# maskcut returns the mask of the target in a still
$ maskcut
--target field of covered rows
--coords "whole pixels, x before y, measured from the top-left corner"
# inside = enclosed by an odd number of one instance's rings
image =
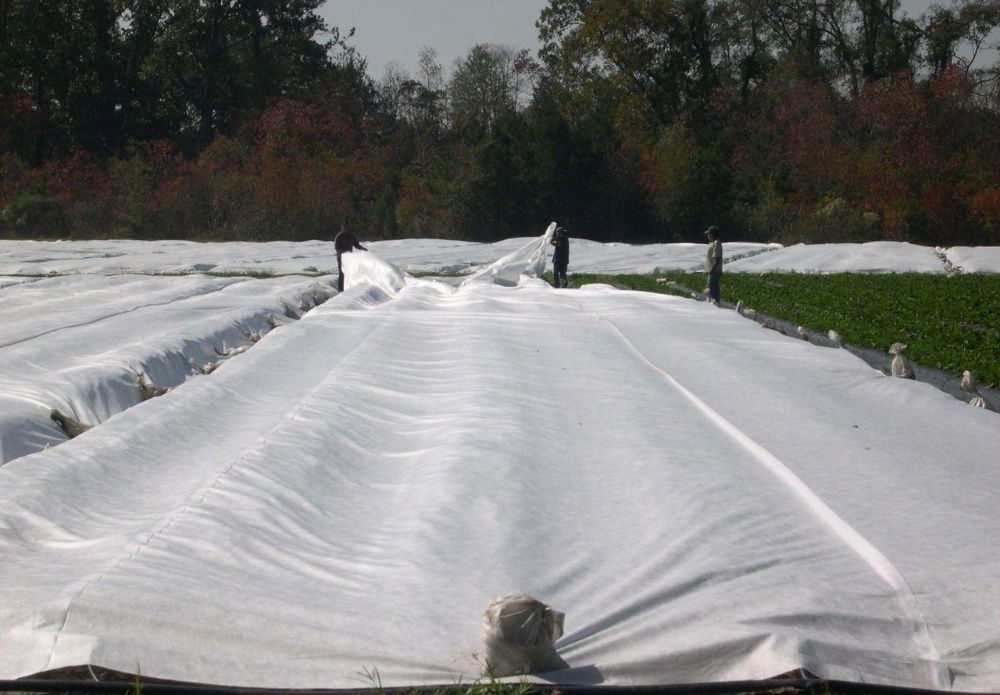
[[[346,285],[338,294],[335,257],[330,243],[0,242],[0,596],[0,678],[16,678],[87,665],[193,683],[292,688],[359,687],[358,674],[377,672],[383,686],[467,683],[486,672],[480,616],[493,597],[526,592],[566,615],[554,662],[535,678],[563,684],[666,684],[767,678],[801,668],[823,677],[945,690],[992,691],[1000,684],[1000,457],[1000,416],[923,380],[897,379],[831,341],[801,340],[747,319],[747,307],[859,345],[909,342],[907,355],[958,376],[964,368],[994,380],[998,248],[935,249],[890,242],[809,246],[727,243],[723,295],[745,311],[717,308],[675,288],[701,282],[702,244],[634,245],[571,241],[572,290],[556,290],[540,279],[550,250],[547,234],[485,245],[427,239],[378,242],[344,257]],[[951,363],[922,349],[924,326],[942,319],[987,341]],[[957,319],[934,282],[952,282],[968,318]],[[836,289],[852,276],[869,278],[870,296]],[[818,303],[825,284],[831,298],[853,295],[856,304]],[[903,317],[898,325],[871,325],[887,312]]]

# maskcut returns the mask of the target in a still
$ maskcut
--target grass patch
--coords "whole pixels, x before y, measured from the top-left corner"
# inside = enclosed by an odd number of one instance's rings
[[[359,679],[369,682],[369,690],[378,695],[412,695],[530,695],[541,691],[532,683],[524,679],[510,683],[502,681],[489,674],[470,683],[458,683],[453,686],[438,688],[395,688],[387,690],[383,687],[378,669],[374,668],[363,667],[359,675]]]
[[[969,368],[983,384],[1000,384],[1000,275],[858,274],[849,273],[818,275],[773,273],[760,275],[731,273],[722,275],[722,298],[732,302],[742,300],[744,304],[776,317],[822,332],[835,328],[846,343],[885,351],[895,341],[908,344],[907,355],[920,364],[957,374]],[[659,276],[645,275],[604,275],[574,274],[571,279],[574,286],[591,282],[621,285],[635,290],[668,293],[678,292],[655,281],[657,277],[664,277],[700,291],[706,283],[704,274],[677,272]]]

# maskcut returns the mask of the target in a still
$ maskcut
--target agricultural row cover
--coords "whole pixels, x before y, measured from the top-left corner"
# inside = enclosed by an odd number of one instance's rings
[[[385,260],[394,247],[405,266],[460,264],[459,255],[427,241],[427,258],[395,241],[346,256],[348,288],[339,295],[330,289],[331,276],[270,278],[135,275],[130,256],[151,258],[145,271],[185,268],[195,262],[230,268],[254,259],[277,273],[299,265],[329,272],[329,249],[206,246],[203,260],[134,242],[94,242],[87,254],[35,254],[42,277],[18,276],[0,284],[2,394],[41,410],[57,406],[98,427],[0,467],[0,679],[84,664],[193,682],[267,687],[359,687],[376,671],[382,685],[466,683],[481,673],[480,615],[491,597],[525,591],[566,613],[565,633],[556,645],[566,667],[544,677],[560,683],[670,683],[765,678],[802,667],[824,677],[943,689],[995,691],[1000,683],[1000,416],[967,405],[925,384],[885,377],[848,353],[787,338],[726,310],[676,297],[621,291],[600,284],[563,292],[521,273],[538,269],[545,238],[493,247],[504,259],[457,287],[406,275]],[[663,263],[645,247],[605,246],[621,269]],[[174,390],[144,402],[135,385],[137,372]],[[6,253],[2,273],[23,273],[29,252]],[[14,441],[25,423],[0,419],[2,441]],[[585,262],[588,244],[575,240],[571,268]],[[746,248],[746,261],[783,251]]]
[[[23,279],[8,277],[82,273],[184,273],[188,272],[292,274],[337,272],[335,256],[330,242],[204,243],[178,241],[103,240],[99,241],[0,241],[0,286]],[[1000,247],[955,247],[938,249],[901,242],[878,242],[781,246],[777,244],[726,242],[726,272],[793,272],[816,273],[843,272],[914,272],[942,274],[956,268],[972,273],[1000,273]],[[584,273],[645,273],[702,270],[705,249],[703,244],[680,243],[636,245],[573,239],[571,246],[570,272]],[[411,273],[465,273],[490,263],[532,241],[527,238],[513,238],[491,244],[437,239],[408,239],[365,243],[366,247],[381,258]]]

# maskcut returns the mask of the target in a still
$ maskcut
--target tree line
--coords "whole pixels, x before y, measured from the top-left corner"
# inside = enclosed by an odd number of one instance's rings
[[[0,235],[11,237],[108,237],[219,239],[326,239],[347,224],[364,238],[441,237],[482,241],[536,233],[554,218],[580,237],[634,242],[694,240],[709,223],[722,226],[727,238],[821,242],[891,239],[940,244],[1000,244],[1000,68],[990,52],[1000,21],[1000,0],[954,0],[915,19],[901,14],[898,0],[552,0],[536,20],[542,47],[538,55],[502,45],[476,45],[446,69],[434,49],[422,49],[415,75],[394,64],[373,78],[347,33],[326,25],[317,11],[323,0],[0,0]]]

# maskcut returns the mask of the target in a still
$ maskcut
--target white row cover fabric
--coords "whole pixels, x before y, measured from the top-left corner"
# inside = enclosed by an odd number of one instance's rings
[[[252,272],[279,274],[306,273],[335,273],[337,266],[333,243],[320,241],[248,243],[241,242],[209,243],[174,241],[103,240],[95,241],[59,241],[55,242],[0,240],[0,275],[32,275],[86,273],[115,273]],[[411,239],[365,242],[366,247],[380,257],[409,272],[473,272],[538,240],[533,237],[508,239],[493,243],[482,243],[435,239]],[[571,242],[571,267],[577,272],[646,273],[673,270],[699,270],[703,261],[704,245],[690,243],[634,245],[619,243],[602,243],[573,238]],[[732,242],[726,246],[728,258],[737,258],[782,248],[777,244]]]
[[[824,273],[867,273],[912,272],[942,274],[946,273],[946,266],[933,248],[902,242],[877,241],[864,243],[800,244],[775,250],[771,253],[760,254],[726,263],[725,271],[758,273],[771,272]]]
[[[788,338],[729,311],[684,299],[591,286],[566,292],[529,279],[512,288],[474,282],[458,288],[407,278],[370,253],[345,254],[348,290],[269,334],[226,367],[120,413],[74,440],[0,466],[0,679],[85,663],[191,682],[267,687],[359,687],[376,668],[383,686],[469,682],[484,670],[479,619],[492,596],[524,592],[566,613],[563,636],[554,645],[567,666],[544,677],[558,683],[655,684],[764,678],[802,667],[824,677],[940,689],[996,691],[1000,683],[1000,419],[921,383],[884,376],[846,352]]]
[[[557,226],[553,221],[540,238],[504,256],[493,263],[476,272],[464,280],[462,284],[466,285],[486,283],[510,286],[516,285],[523,276],[539,278],[545,270],[550,244]]]
[[[204,276],[158,277],[135,275],[75,275],[33,279],[0,289],[0,397],[0,464],[64,441],[67,437],[48,416],[51,408],[90,425],[100,423],[143,400],[137,381],[141,373],[161,389],[178,385],[199,371],[199,367],[218,361],[221,353],[251,344],[251,335],[269,331],[269,321],[289,321],[283,312],[310,308],[335,290],[328,288],[332,278],[309,279],[292,276],[272,279],[214,278]]]
[[[312,273],[336,273],[336,256],[331,242],[203,243],[196,242],[116,240],[44,242],[39,241],[0,240],[0,276],[88,273],[239,272],[246,271],[277,274]],[[727,272],[915,272],[944,273],[947,267],[934,249],[902,242],[796,245],[785,249],[780,245],[723,240]],[[701,271],[704,260],[704,243],[643,244],[603,243],[573,237],[571,229],[570,271],[578,273],[653,273],[673,271]],[[407,272],[472,272],[537,240],[533,238],[515,238],[489,244],[437,239],[411,239],[365,242],[367,249]],[[967,272],[1000,272],[1000,247],[957,247],[941,250],[950,261]],[[18,279],[0,277],[0,286]]]
[[[954,247],[942,250],[947,259],[962,272],[969,273],[1000,273],[1000,247]]]
[[[367,288],[376,288],[384,293],[388,297],[395,297],[405,286],[407,279],[404,273],[397,267],[381,260],[366,251],[353,251],[342,255],[343,272],[345,277],[344,284],[345,290],[360,286]]]

